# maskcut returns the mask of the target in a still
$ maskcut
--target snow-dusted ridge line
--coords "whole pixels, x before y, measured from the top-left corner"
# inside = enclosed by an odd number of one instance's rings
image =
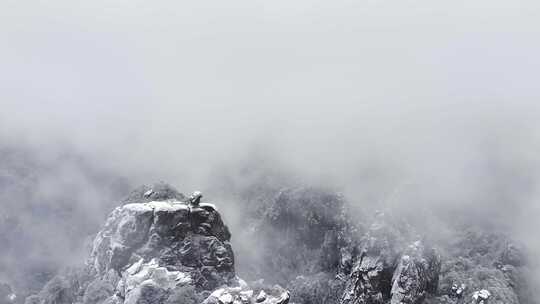
[[[182,201],[176,200],[166,200],[164,201],[153,201],[145,203],[131,203],[120,207],[128,210],[137,212],[154,211],[162,211],[173,212],[183,210],[190,210],[198,207],[201,208],[205,208],[209,207],[216,211],[218,211],[217,207],[213,204],[209,203],[202,203],[198,206],[191,206],[187,203]]]

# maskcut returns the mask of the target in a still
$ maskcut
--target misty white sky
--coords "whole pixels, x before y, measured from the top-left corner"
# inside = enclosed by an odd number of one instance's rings
[[[224,1],[58,0],[52,1],[0,0],[0,145],[27,144],[44,158],[55,158],[65,150],[75,150],[98,167],[103,167],[142,184],[164,179],[186,193],[196,189],[214,191],[216,176],[229,175],[248,184],[252,175],[238,179],[237,164],[253,164],[276,171],[293,172],[313,184],[322,183],[343,191],[349,201],[363,208],[368,203],[415,209],[454,206],[481,222],[489,217],[529,245],[536,257],[540,255],[540,243],[534,231],[539,231],[540,205],[540,1],[458,0],[398,0],[321,0]],[[74,169],[62,170],[61,166],[45,178],[35,195],[63,192],[65,185],[86,185],[85,175]],[[78,189],[85,205],[102,194],[90,186],[87,192]],[[233,227],[242,213],[233,208],[223,208],[228,223]],[[206,198],[220,206],[234,206],[211,192]],[[64,237],[57,226],[50,233]],[[434,224],[432,233],[445,230]],[[78,208],[85,211],[104,207]]]
[[[151,178],[175,179],[181,176],[194,176],[220,162],[242,159],[256,147],[315,178],[329,178],[346,187],[357,188],[367,166],[392,168],[389,179],[405,183],[419,183],[454,199],[474,199],[479,191],[491,191],[516,176],[532,182],[524,201],[535,198],[539,145],[540,5],[537,1],[212,1],[21,1],[3,0],[0,4],[0,135],[6,140],[25,141],[38,147],[43,154],[67,143],[121,172],[147,172]],[[479,186],[476,182],[494,176],[493,171],[507,178]]]

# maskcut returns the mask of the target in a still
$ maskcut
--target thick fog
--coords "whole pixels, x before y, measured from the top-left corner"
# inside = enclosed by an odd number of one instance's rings
[[[540,243],[535,235],[540,226],[540,109],[538,81],[540,77],[540,5],[533,1],[162,1],[3,1],[0,7],[0,149],[6,152],[0,170],[7,181],[14,171],[9,162],[21,158],[30,160],[22,177],[35,176],[35,187],[4,186],[1,197],[4,216],[18,215],[32,225],[40,203],[70,206],[94,229],[122,195],[135,185],[163,180],[186,192],[201,189],[209,200],[223,204],[227,221],[234,222],[242,213],[229,202],[236,190],[222,185],[249,185],[251,177],[268,174],[283,182],[289,178],[302,185],[323,185],[344,193],[348,201],[360,209],[390,207],[397,210],[430,209],[469,213],[476,223],[492,224],[524,241],[533,252],[540,252]],[[69,261],[81,258],[70,250],[82,244],[66,244],[67,233],[77,220],[67,222],[42,220],[29,233],[52,248],[53,255]]]

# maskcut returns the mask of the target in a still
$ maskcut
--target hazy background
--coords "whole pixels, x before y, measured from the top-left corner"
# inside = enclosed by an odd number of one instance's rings
[[[419,207],[448,208],[471,214],[479,223],[496,223],[526,242],[533,252],[540,252],[540,240],[535,236],[540,227],[540,4],[537,1],[0,1],[0,193],[3,218],[16,218],[25,227],[26,242],[41,242],[49,251],[37,252],[28,244],[17,244],[32,258],[50,258],[60,264],[80,258],[73,250],[81,243],[71,241],[73,226],[82,225],[81,232],[93,233],[115,201],[133,186],[164,179],[184,192],[201,189],[210,201],[225,201],[228,189],[223,185],[250,185],[251,178],[267,175],[289,177],[303,184],[328,186],[343,192],[354,206],[393,206],[409,210]],[[65,219],[58,219],[58,212],[48,213],[42,210],[72,208]],[[230,222],[241,214],[238,209],[223,210]],[[6,265],[13,265],[4,259],[0,277],[6,276]],[[13,246],[0,249],[6,257]]]

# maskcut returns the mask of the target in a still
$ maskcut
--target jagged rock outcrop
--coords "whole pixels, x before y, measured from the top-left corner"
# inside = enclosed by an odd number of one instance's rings
[[[134,275],[142,271],[148,272],[149,267],[151,259],[155,265],[167,265],[167,270],[184,273],[198,288],[209,290],[230,282],[235,279],[234,264],[234,256],[229,242],[230,236],[228,229],[223,223],[218,212],[210,205],[191,206],[185,202],[172,200],[143,203],[130,203],[115,209],[95,239],[91,256],[89,263],[97,274],[104,275],[110,270],[122,271],[127,265],[133,265],[128,270]],[[136,265],[140,267],[132,268]]]
[[[262,211],[257,215],[253,231],[263,241],[268,240],[261,255],[267,263],[261,267],[259,262],[251,264],[260,268],[253,271],[268,279],[282,283],[291,291],[291,301],[295,303],[341,303],[345,304],[374,303],[444,303],[460,304],[471,302],[474,291],[485,289],[491,293],[489,304],[527,303],[532,304],[535,298],[528,286],[528,276],[531,276],[524,249],[499,231],[490,231],[478,226],[462,225],[460,221],[443,224],[447,234],[442,240],[435,234],[425,233],[419,234],[406,222],[415,223],[405,216],[392,217],[391,212],[379,213],[372,217],[364,216],[359,224],[351,220],[351,213],[341,196],[318,189],[305,188],[279,190],[272,199],[268,194],[262,201]],[[364,234],[361,227],[371,224]],[[437,252],[431,248],[431,244],[437,244]]]
[[[441,258],[431,249],[424,249],[424,245],[417,243],[408,250],[406,246],[419,238],[407,224],[382,212],[377,212],[373,218],[365,218],[372,223],[366,232],[362,234],[364,223],[353,224],[353,217],[342,196],[320,189],[308,188],[282,189],[271,201],[265,203],[261,218],[254,227],[253,232],[263,240],[273,240],[260,256],[267,262],[263,266],[264,272],[272,274],[266,278],[285,284],[291,292],[291,301],[298,303],[350,304],[365,303],[384,303],[393,298],[394,303],[420,303],[428,293],[436,292]],[[410,262],[399,264],[399,258],[407,254],[411,257]]]
[[[165,184],[158,184],[151,187],[142,187],[133,192],[125,201],[110,214],[104,226],[94,239],[90,256],[86,263],[86,267],[78,272],[79,276],[59,275],[49,282],[40,294],[26,299],[28,304],[70,304],[74,303],[93,304],[143,304],[174,303],[197,304],[208,298],[205,303],[211,303],[213,291],[217,289],[234,297],[239,287],[243,292],[254,291],[236,276],[234,255],[230,242],[231,235],[214,205],[202,203],[194,206],[181,194],[173,188]],[[286,291],[278,295],[274,292],[277,287],[262,286],[257,290],[266,292],[268,296],[265,304],[287,304],[289,297]],[[247,300],[255,303],[256,294]]]
[[[422,303],[428,292],[434,294],[437,290],[441,261],[439,256],[434,249],[427,250],[420,241],[418,241],[408,247],[402,255],[398,265],[394,272],[392,280],[391,299],[390,304],[397,304],[406,303],[415,304]]]
[[[526,260],[519,246],[496,234],[476,233],[465,230],[441,250],[432,249],[431,240],[418,235],[403,217],[392,217],[390,213],[379,212],[356,223],[342,197],[337,194],[314,188],[286,189],[278,192],[272,199],[263,203],[251,226],[242,227],[243,240],[252,240],[247,247],[254,256],[244,255],[254,271],[246,273],[264,278],[266,282],[283,284],[285,288],[265,284],[260,281],[247,284],[236,275],[235,258],[230,241],[231,235],[215,206],[208,204],[192,205],[185,196],[167,185],[159,184],[136,190],[109,216],[104,226],[96,236],[85,268],[62,273],[49,282],[40,294],[26,299],[27,304],[179,304],[288,304],[436,304],[486,304],[529,304],[528,297],[518,297],[525,280]]]
[[[399,248],[400,244],[399,235],[392,227],[386,223],[385,215],[382,213],[378,213],[368,231],[362,239],[359,252],[354,258],[355,260],[350,275],[347,279],[346,287],[342,297],[341,303],[347,304],[366,303],[383,303],[384,299],[387,298],[390,292],[390,283],[393,272],[393,268],[399,252]]]
[[[352,266],[352,257],[356,246],[351,236],[359,234],[359,225],[354,225],[350,218],[342,195],[317,188],[287,188],[279,191],[272,197],[266,198],[261,204],[254,221],[245,232],[244,239],[256,239],[257,243],[248,252],[242,252],[243,262],[251,264],[243,271],[283,285],[291,292],[291,303],[337,303],[343,289],[343,280],[336,275],[340,273],[348,273]]]
[[[483,290],[475,291],[472,296],[473,302],[475,304],[486,304],[488,303],[488,299],[491,297],[491,293],[488,290],[482,289]]]

